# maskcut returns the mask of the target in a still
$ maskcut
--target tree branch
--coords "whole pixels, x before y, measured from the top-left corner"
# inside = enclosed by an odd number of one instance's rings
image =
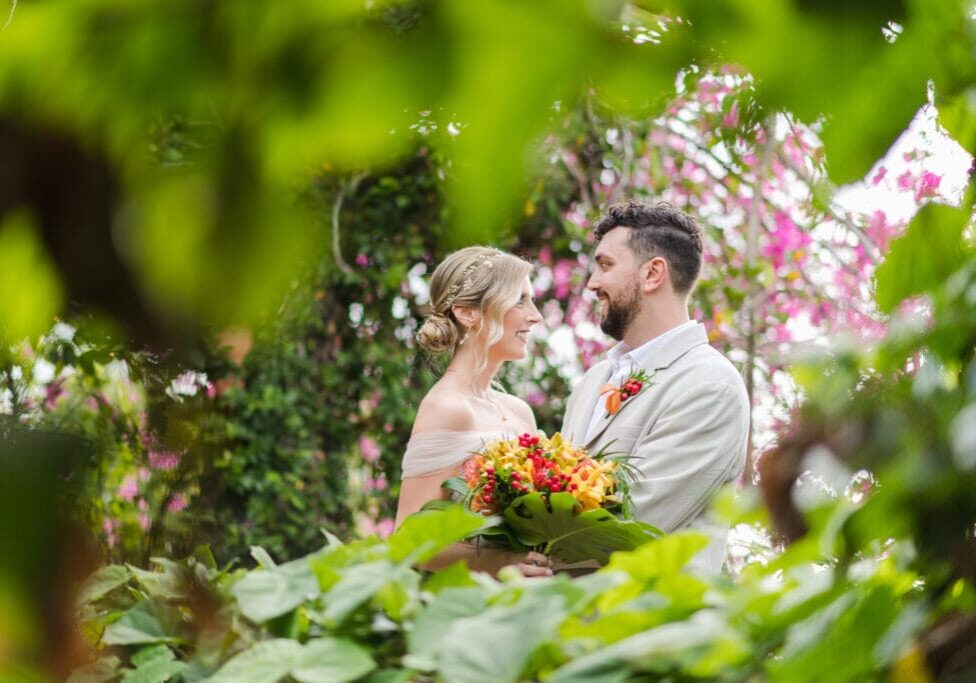
[[[332,253],[336,265],[344,274],[354,276],[355,272],[344,259],[341,252],[340,231],[340,213],[347,194],[353,194],[361,181],[368,175],[364,172],[354,176],[345,183],[341,183],[332,207],[331,221],[332,229]]]
[[[747,358],[743,373],[750,404],[749,419],[749,430],[750,436],[747,442],[747,456],[742,481],[747,486],[752,484],[754,469],[752,436],[754,417],[752,408],[755,389],[755,372],[758,334],[756,314],[758,291],[756,287],[757,278],[750,278],[750,287],[746,294],[745,303],[747,314]],[[760,211],[763,200],[761,196],[762,182],[775,151],[776,140],[769,124],[763,123],[766,139],[756,176],[747,222],[745,264],[748,269],[753,269],[757,257],[759,234],[762,228]]]

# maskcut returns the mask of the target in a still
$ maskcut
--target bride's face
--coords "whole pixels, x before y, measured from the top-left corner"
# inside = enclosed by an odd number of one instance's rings
[[[527,276],[523,283],[519,300],[513,307],[506,312],[503,318],[503,337],[489,349],[489,354],[499,360],[517,360],[525,357],[532,328],[541,320],[541,315],[534,303],[533,288]]]

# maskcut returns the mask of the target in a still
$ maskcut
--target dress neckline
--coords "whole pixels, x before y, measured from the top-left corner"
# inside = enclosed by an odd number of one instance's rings
[[[507,433],[507,430],[497,429],[499,430],[428,430],[410,434],[410,439],[431,435],[443,436],[450,435],[501,435]]]

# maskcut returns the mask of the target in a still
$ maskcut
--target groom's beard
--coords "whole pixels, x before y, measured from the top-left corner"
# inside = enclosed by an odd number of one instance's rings
[[[603,332],[618,341],[622,340],[627,331],[638,312],[641,304],[639,287],[635,286],[628,295],[620,300],[614,300],[608,297],[606,309],[600,325]]]

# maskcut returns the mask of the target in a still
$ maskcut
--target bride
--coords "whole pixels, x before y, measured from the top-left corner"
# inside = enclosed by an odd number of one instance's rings
[[[430,500],[447,497],[441,483],[460,473],[462,462],[492,439],[536,432],[536,423],[531,409],[523,400],[492,388],[493,380],[503,361],[525,358],[530,331],[542,319],[533,299],[529,262],[492,248],[472,246],[450,254],[434,271],[430,285],[431,312],[416,335],[419,346],[432,353],[449,355],[450,361],[441,378],[421,400],[403,460],[403,475],[396,519],[396,526]],[[463,558],[471,569],[495,573],[505,565],[515,565],[526,576],[551,576],[549,557],[533,552],[521,554],[459,542],[426,565],[434,570]]]

